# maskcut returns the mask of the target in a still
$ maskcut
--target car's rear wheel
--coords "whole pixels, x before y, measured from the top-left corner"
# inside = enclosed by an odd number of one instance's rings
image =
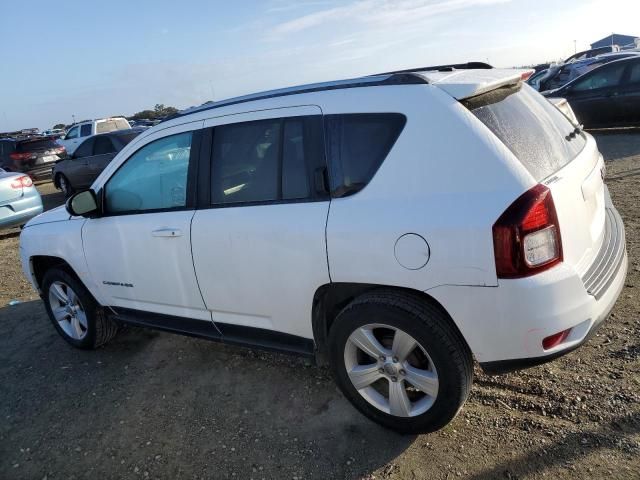
[[[57,176],[56,183],[60,189],[64,194],[66,198],[70,197],[73,194],[74,190],[71,184],[64,174],[58,174]]]
[[[419,433],[433,431],[443,427],[455,417],[469,394],[473,373],[471,353],[461,336],[441,309],[416,297],[393,291],[380,291],[367,294],[354,300],[336,318],[330,332],[330,353],[332,369],[339,386],[347,398],[365,415],[386,427],[405,433]]]
[[[62,268],[52,268],[45,273],[42,283],[43,298],[47,312],[54,326],[60,335],[69,343],[77,348],[90,349],[96,348],[108,342],[117,332],[118,328],[117,324],[106,316],[103,309],[77,278]]]

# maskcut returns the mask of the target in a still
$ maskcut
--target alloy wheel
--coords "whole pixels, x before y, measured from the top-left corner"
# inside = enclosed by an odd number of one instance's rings
[[[77,295],[70,286],[61,281],[54,281],[49,288],[49,303],[53,315],[62,330],[71,338],[77,340],[81,340],[87,335],[88,325],[86,313]]]
[[[345,344],[344,357],[346,372],[351,382],[361,396],[369,403],[384,413],[400,417],[413,417],[424,413],[432,407],[438,394],[439,385],[438,374],[430,356],[415,338],[398,328],[383,324],[367,324],[353,331]]]

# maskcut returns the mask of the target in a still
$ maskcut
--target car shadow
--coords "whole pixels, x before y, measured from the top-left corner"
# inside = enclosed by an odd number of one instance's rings
[[[629,128],[625,129],[593,130],[589,132],[595,137],[599,149],[605,160],[619,160],[634,156],[640,155],[640,128]]]
[[[57,192],[41,194],[43,205],[44,211],[49,210],[64,204],[65,202],[65,198],[63,193],[56,191]]]
[[[228,346],[204,340],[136,328],[125,328],[108,345],[93,351],[78,350],[65,343],[53,329],[41,301],[32,301],[0,309],[0,382],[3,392],[0,413],[4,423],[0,445],[0,471],[10,471],[17,446],[37,445],[38,454],[22,465],[25,478],[41,478],[44,472],[56,472],[57,479],[92,470],[96,477],[120,476],[118,468],[126,468],[127,476],[136,465],[146,465],[153,477],[202,476],[248,478],[252,476],[272,478],[359,478],[392,461],[408,448],[416,438],[386,431],[357,412],[338,390],[328,372],[303,359]],[[89,456],[78,454],[78,447]]]
[[[510,460],[487,469],[469,477],[472,480],[492,480],[498,478],[527,478],[531,475],[540,476],[545,476],[544,472],[558,466],[568,464],[602,450],[615,449],[624,449],[631,455],[638,453],[634,436],[640,433],[640,415],[636,413],[624,416],[620,416],[603,425],[598,430],[587,432],[572,432],[555,442],[530,451],[523,455],[516,456]]]

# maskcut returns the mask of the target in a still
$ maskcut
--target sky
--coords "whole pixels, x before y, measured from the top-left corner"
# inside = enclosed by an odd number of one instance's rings
[[[613,32],[640,36],[640,0],[261,0],[163,0],[55,1],[2,1],[3,26],[0,31],[0,132],[35,127],[46,129],[57,123],[115,115],[129,115],[160,103],[182,108],[253,92],[311,82],[331,80],[411,67],[471,61],[487,61],[497,67],[523,66],[565,58],[575,51],[587,49],[589,44]]]

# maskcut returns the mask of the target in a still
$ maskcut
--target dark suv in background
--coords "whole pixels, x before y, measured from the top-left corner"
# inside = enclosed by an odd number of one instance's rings
[[[8,138],[0,139],[0,167],[6,171],[17,172],[21,172],[27,174],[34,179],[40,179],[49,178],[54,164],[59,160],[66,156],[65,148],[58,144],[53,138],[45,137],[32,137],[34,138],[18,139]]]
[[[54,185],[64,193],[67,197],[77,190],[88,189],[99,175],[120,150],[144,130],[134,128],[95,135],[88,138],[66,159],[56,162],[52,173]]]

